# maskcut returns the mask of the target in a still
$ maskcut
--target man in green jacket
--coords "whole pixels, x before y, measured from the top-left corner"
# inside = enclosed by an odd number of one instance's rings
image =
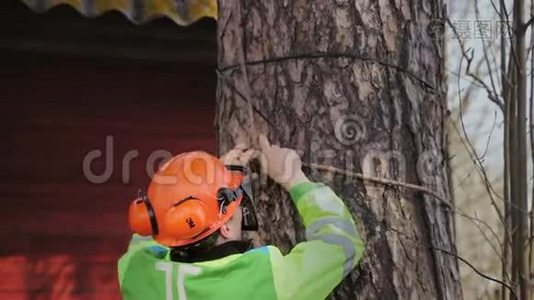
[[[147,197],[142,195],[131,204],[130,211],[130,225],[135,233],[126,252],[118,262],[119,281],[124,299],[163,299],[167,300],[224,299],[324,299],[358,263],[364,251],[364,243],[356,228],[350,213],[344,204],[328,186],[310,181],[301,170],[302,162],[294,150],[271,145],[264,136],[260,136],[261,153],[267,174],[289,192],[306,228],[306,241],[297,244],[289,253],[284,255],[274,245],[251,249],[250,244],[241,240],[242,223],[253,212],[245,205],[247,193],[242,178],[232,170],[222,169],[223,162],[205,153],[192,152],[177,156],[161,168],[151,182]],[[252,155],[251,150],[233,149],[223,159],[224,163],[239,163],[246,164]],[[204,157],[202,163],[198,163],[199,156]]]

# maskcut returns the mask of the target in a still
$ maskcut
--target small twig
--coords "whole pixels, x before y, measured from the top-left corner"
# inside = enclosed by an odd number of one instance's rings
[[[341,169],[332,166],[328,166],[314,163],[303,163],[303,166],[306,167],[324,171],[336,173],[344,175],[348,177],[352,177],[360,179],[365,181],[369,181],[386,185],[395,186],[399,186],[418,191],[425,193],[432,196],[440,202],[449,208],[454,209],[451,203],[445,200],[433,191],[427,188],[417,185],[389,179],[369,176],[363,174]]]
[[[485,149],[483,153],[480,158],[482,159],[480,160],[484,160],[486,155],[489,148],[490,142],[496,125],[497,113],[498,112],[494,112],[494,118],[491,130],[490,131],[486,144]]]
[[[428,248],[434,250],[439,251],[452,256],[461,261],[467,265],[476,273],[483,278],[497,283],[510,290],[511,294],[515,296],[515,299],[518,299],[516,294],[514,290],[511,286],[504,282],[485,274],[480,271],[473,265],[467,261],[467,260],[455,253],[441,248],[436,247],[432,245],[429,245]],[[393,227],[386,227],[386,229],[400,235],[413,242],[415,247],[419,247],[420,241],[413,238],[407,235]]]
[[[462,58],[465,58],[467,62],[467,65],[464,73],[470,77],[478,83],[483,86],[487,93],[488,99],[494,103],[504,112],[504,104],[498,97],[494,92],[490,86],[477,75],[471,72],[471,66],[473,58],[473,50],[471,50],[471,54],[469,56],[464,44],[461,39],[460,36],[455,27],[452,23],[448,17],[446,20],[455,35],[461,50]]]
[[[487,189],[492,205],[495,209],[502,224],[505,224],[504,218],[493,196],[492,191],[495,192],[488,178],[485,170],[476,151],[476,150],[472,144],[466,131],[465,126],[463,119],[462,107],[461,94],[461,83],[458,79],[458,92],[460,111],[459,115],[461,127],[463,131],[467,145],[466,146],[464,140],[458,132],[460,139],[465,146],[468,153],[474,157],[475,166],[477,166],[477,170],[482,173],[486,189]],[[461,57],[459,69],[462,64],[462,59]],[[453,126],[455,130],[459,130],[454,126]]]
[[[419,191],[430,195],[436,198],[439,202],[443,203],[448,207],[454,210],[455,213],[470,220],[482,231],[481,227],[476,223],[481,223],[489,229],[492,234],[497,240],[499,243],[499,240],[497,235],[491,226],[484,221],[478,218],[471,216],[464,212],[459,209],[453,207],[453,205],[446,201],[434,192],[424,187],[399,181],[383,178],[368,176],[363,174],[345,170],[340,169],[335,167],[312,163],[303,163],[303,166],[314,169],[336,173],[344,175],[348,177],[352,177],[360,179],[364,181],[369,181],[386,185],[399,186]],[[488,242],[491,243],[487,237]],[[498,252],[495,253],[499,256]]]
[[[534,16],[531,15],[531,18],[523,25],[522,30],[525,31],[527,30],[529,26],[531,26],[534,21]]]
[[[463,75],[458,73],[458,72],[445,68],[445,71],[456,77],[458,77],[463,80],[467,81],[473,86],[480,88],[484,88],[484,86],[483,86],[476,81]],[[479,63],[479,67],[482,63],[482,62],[481,60]],[[477,69],[481,69],[479,68],[477,67]]]
[[[493,249],[497,256],[502,257],[502,255],[497,251],[495,247],[491,242],[479,224],[479,223],[485,226],[490,232],[497,241],[500,246],[501,244],[500,240],[497,234],[489,224],[485,221],[477,217],[473,217],[469,215],[461,210],[457,208],[456,210],[455,208],[455,213],[471,221],[477,228],[481,233],[488,243]]]
[[[486,279],[497,283],[507,288],[510,292],[516,298],[514,299],[518,299],[517,295],[512,287],[506,283],[502,281],[487,275],[483,273],[465,259],[456,254],[446,250],[432,246],[431,249],[433,249],[444,253],[453,256],[467,265],[476,273],[480,276]]]
[[[496,87],[491,64],[488,57],[488,51],[487,49],[492,47],[487,46],[484,39],[481,39],[483,56],[486,63],[486,65],[489,71],[490,85],[491,83],[492,93],[493,91],[492,96],[494,96],[496,100],[492,102],[501,104],[500,108],[502,112],[504,108],[504,103],[500,100],[497,98],[498,93]],[[480,13],[478,5],[478,0],[475,0],[475,11],[476,19],[479,20],[480,18]],[[482,34],[482,28],[479,29],[480,33]]]

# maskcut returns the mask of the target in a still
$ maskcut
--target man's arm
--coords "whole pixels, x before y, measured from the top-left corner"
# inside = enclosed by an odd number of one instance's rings
[[[341,199],[328,187],[323,184],[310,182],[302,172],[300,159],[293,150],[269,145],[265,137],[261,137],[260,142],[264,156],[264,163],[267,167],[268,174],[288,190],[306,228],[306,241],[298,244],[284,257],[276,247],[269,247],[273,277],[277,294],[279,299],[324,299],[357,264],[363,254],[364,248],[364,242],[357,231],[353,218]]]
[[[303,182],[290,189],[291,195],[306,228],[306,241],[298,244],[284,257],[276,247],[270,247],[273,277],[279,299],[324,299],[358,263],[364,251],[364,242],[358,233],[350,214],[343,203],[330,188],[321,184],[309,182]]]

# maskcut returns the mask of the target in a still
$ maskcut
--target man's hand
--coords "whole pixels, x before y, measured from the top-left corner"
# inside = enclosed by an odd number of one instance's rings
[[[309,180],[302,171],[302,163],[300,158],[296,151],[288,148],[281,148],[276,145],[270,145],[270,143],[265,135],[261,134],[259,137],[259,142],[262,152],[260,157],[262,166],[265,172],[275,181],[282,185],[287,190],[299,183],[307,181]]]
[[[224,165],[232,165],[247,166],[250,160],[258,155],[258,151],[249,148],[244,144],[237,145],[231,150],[225,154],[220,158]]]

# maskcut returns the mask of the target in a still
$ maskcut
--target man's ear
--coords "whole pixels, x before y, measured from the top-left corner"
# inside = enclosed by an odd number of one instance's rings
[[[230,228],[227,223],[224,224],[219,228],[220,234],[223,238],[228,239],[230,235]]]

